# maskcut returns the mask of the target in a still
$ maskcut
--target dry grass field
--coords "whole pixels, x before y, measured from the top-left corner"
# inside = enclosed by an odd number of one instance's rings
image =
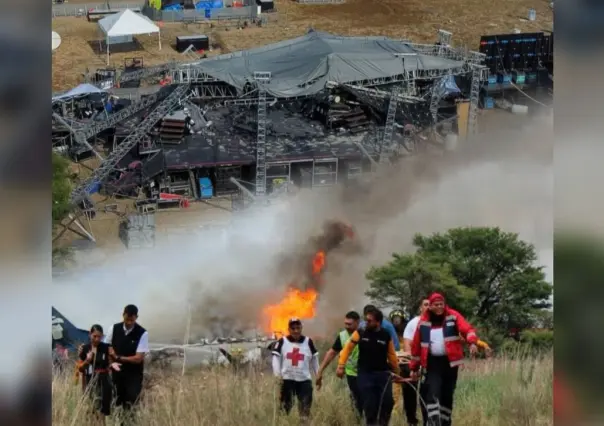
[[[255,27],[243,30],[219,28],[209,28],[202,24],[185,26],[181,23],[163,23],[162,50],[158,50],[157,36],[137,36],[138,50],[126,52],[117,52],[111,55],[111,65],[121,67],[127,57],[142,57],[147,65],[156,64],[179,59],[180,55],[171,47],[177,35],[198,34],[209,34],[212,40],[220,41],[224,52],[242,50],[302,35],[309,27],[342,35],[381,35],[398,38],[407,38],[417,42],[434,42],[437,30],[442,28],[452,32],[454,44],[467,46],[472,49],[477,49],[480,35],[508,33],[518,28],[521,32],[551,30],[553,19],[548,0],[507,0],[496,3],[474,0],[352,0],[340,5],[302,5],[290,0],[275,0],[279,19],[262,28]],[[52,29],[62,35],[62,44],[53,54],[53,91],[66,90],[80,83],[87,68],[91,70],[106,66],[106,55],[94,53],[100,36],[97,24],[88,22],[84,17],[63,17],[52,20]],[[529,8],[537,10],[537,21],[531,22],[525,19]]]
[[[217,368],[212,370],[189,370],[183,377],[178,373],[154,373],[152,387],[145,392],[137,424],[148,426],[174,426],[189,425],[230,426],[246,424],[251,426],[284,425],[298,424],[295,409],[290,418],[282,416],[278,411],[278,387],[274,377],[254,371],[247,376],[237,375],[226,369]],[[469,363],[461,373],[455,397],[454,422],[457,426],[540,426],[553,425],[552,412],[552,398],[553,356],[542,358],[509,359],[503,358]],[[356,424],[350,405],[345,384],[332,373],[326,374],[323,388],[315,393],[311,424],[318,426],[351,426]],[[73,384],[73,375],[56,375],[53,380],[52,392],[53,404],[53,424],[64,426],[76,424],[93,424],[86,398],[82,397],[81,387]],[[391,425],[405,425],[404,417],[399,409],[392,418]],[[118,425],[119,416],[116,411],[107,421],[107,425]]]

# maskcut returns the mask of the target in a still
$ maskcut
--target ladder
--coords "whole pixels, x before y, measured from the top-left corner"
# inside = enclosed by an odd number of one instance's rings
[[[168,114],[171,110],[186,94],[189,89],[189,85],[180,85],[155,108],[138,126],[103,162],[94,172],[71,193],[71,203],[76,204],[85,199],[91,187],[96,184],[106,179],[115,168],[120,160],[137,144],[144,139],[150,129],[163,117]]]
[[[386,119],[380,152],[379,161],[380,164],[389,164],[394,130],[395,121],[398,103],[398,93],[400,89],[398,86],[394,86],[391,93]]]
[[[266,84],[270,82],[271,76],[271,72],[254,72],[254,79],[258,85],[257,127],[256,165],[256,176],[255,195],[261,197],[266,195],[266,136],[267,114]]]
[[[476,66],[472,66],[472,74],[470,98],[470,102],[468,122],[468,135],[475,135],[477,131],[478,112],[478,108],[480,93],[481,83],[488,70],[484,67]]]

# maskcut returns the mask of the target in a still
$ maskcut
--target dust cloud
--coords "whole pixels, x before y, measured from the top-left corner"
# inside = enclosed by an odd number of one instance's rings
[[[484,134],[476,141],[463,144],[454,152],[421,155],[407,158],[364,185],[332,188],[328,191],[303,191],[286,201],[261,210],[251,210],[234,218],[230,229],[193,233],[177,241],[161,244],[152,252],[129,251],[113,255],[102,265],[87,268],[56,281],[54,305],[78,326],[84,328],[96,322],[106,326],[119,321],[124,304],[135,303],[140,307],[140,322],[150,330],[151,341],[181,343],[188,334],[192,339],[230,334],[261,327],[261,307],[279,300],[296,275],[296,270],[283,271],[284,259],[306,255],[310,239],[320,234],[325,221],[335,219],[351,223],[355,229],[355,250],[345,243],[328,254],[317,318],[306,326],[308,334],[319,335],[333,331],[347,310],[360,310],[365,302],[366,272],[370,266],[386,262],[393,252],[412,250],[411,239],[416,232],[431,233],[457,226],[497,226],[535,244],[551,280],[553,227],[552,214],[553,192],[552,154],[553,134],[551,115],[528,119],[494,111]]]

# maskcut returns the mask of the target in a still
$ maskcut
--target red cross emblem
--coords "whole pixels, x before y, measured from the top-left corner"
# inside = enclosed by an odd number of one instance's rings
[[[292,361],[292,365],[297,367],[299,361],[303,361],[305,357],[304,354],[299,353],[299,348],[294,348],[291,352],[286,354],[286,358]]]

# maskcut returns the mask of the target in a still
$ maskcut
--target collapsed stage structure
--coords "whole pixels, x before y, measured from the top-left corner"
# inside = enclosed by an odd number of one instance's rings
[[[341,180],[353,179],[371,166],[413,150],[419,133],[440,121],[439,110],[443,100],[452,93],[469,99],[469,132],[475,130],[480,84],[487,78],[483,54],[450,48],[450,34],[441,30],[439,44],[423,45],[380,37],[342,37],[311,30],[303,36],[246,51],[222,55],[187,63],[171,63],[114,74],[111,79],[93,82],[108,97],[98,100],[94,118],[83,117],[64,96],[53,97],[53,142],[67,152],[79,155],[97,150],[93,140],[112,146],[100,166],[72,194],[73,204],[90,207],[89,197],[93,192],[127,193],[143,187],[149,199],[158,198],[159,193],[179,194],[191,198],[200,198],[241,189],[240,181],[250,181],[255,196],[269,195],[283,182],[312,187],[332,185]],[[116,88],[154,78],[161,78],[160,90]],[[106,100],[126,91],[132,99]],[[95,109],[88,101],[79,99],[78,105]]]

